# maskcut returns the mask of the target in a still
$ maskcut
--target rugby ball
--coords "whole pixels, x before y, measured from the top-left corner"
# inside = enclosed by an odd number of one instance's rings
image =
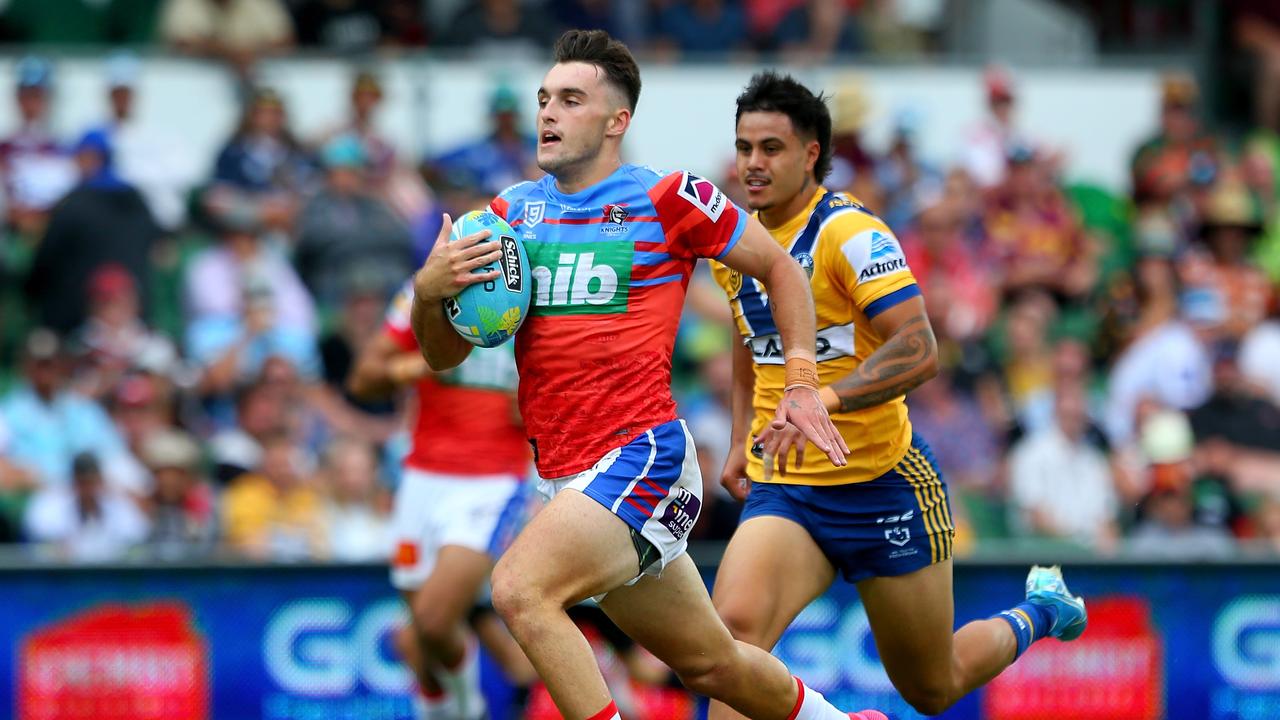
[[[478,275],[500,269],[502,275],[496,279],[470,285],[455,296],[444,300],[445,313],[456,332],[474,345],[481,347],[496,347],[510,339],[520,327],[528,312],[531,294],[529,266],[527,256],[514,231],[504,219],[489,211],[472,211],[453,222],[450,243],[484,230],[492,231],[491,240],[500,242],[501,256],[497,261],[472,271]]]

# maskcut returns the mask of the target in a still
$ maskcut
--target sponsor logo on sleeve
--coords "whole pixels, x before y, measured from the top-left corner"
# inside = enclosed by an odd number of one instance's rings
[[[685,172],[676,194],[688,201],[709,218],[713,222],[718,221],[728,203],[722,191],[711,182],[695,175]]]
[[[858,281],[862,282],[908,269],[906,259],[898,242],[893,235],[875,230],[869,230],[854,237],[846,246],[846,256],[854,268],[858,270]],[[858,252],[862,247],[864,242],[869,244],[869,252],[864,263]]]

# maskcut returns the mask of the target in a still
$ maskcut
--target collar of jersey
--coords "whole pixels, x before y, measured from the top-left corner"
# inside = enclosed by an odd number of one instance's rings
[[[608,176],[600,181],[576,193],[567,194],[558,190],[554,176],[548,174],[544,179],[544,189],[548,198],[571,207],[582,207],[601,189],[616,181],[628,166],[624,163]]]
[[[794,240],[805,228],[814,209],[829,190],[819,184],[815,190],[813,195],[802,210],[779,226],[769,229],[770,234],[781,244],[785,247],[789,247]]]

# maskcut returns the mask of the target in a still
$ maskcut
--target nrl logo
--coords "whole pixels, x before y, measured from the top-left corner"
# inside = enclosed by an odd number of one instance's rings
[[[899,526],[884,530],[887,541],[896,546],[901,547],[910,542],[910,530],[906,527]]]
[[[545,203],[544,201],[526,203],[524,217],[526,227],[532,227],[538,225],[543,219],[545,212]]]

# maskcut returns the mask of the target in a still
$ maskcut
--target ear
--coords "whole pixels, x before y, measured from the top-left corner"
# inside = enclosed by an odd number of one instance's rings
[[[806,170],[811,176],[821,151],[821,147],[818,141],[815,139],[809,141],[806,145]]]
[[[605,130],[606,137],[621,137],[629,128],[632,112],[624,106],[617,109],[610,118],[607,123]]]

